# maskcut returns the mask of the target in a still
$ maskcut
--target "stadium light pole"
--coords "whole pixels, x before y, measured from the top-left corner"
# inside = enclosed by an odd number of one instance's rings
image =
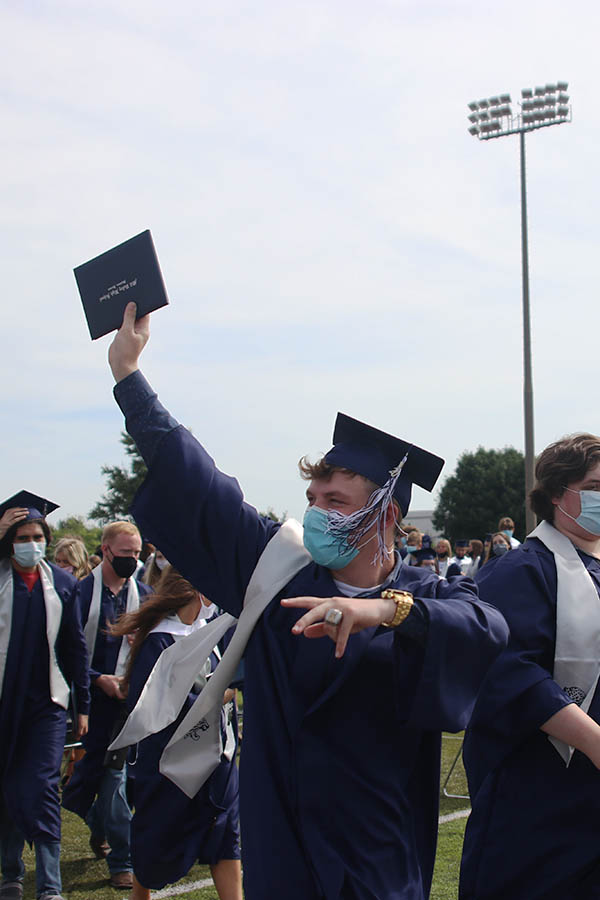
[[[535,456],[534,449],[533,379],[532,374],[528,245],[526,179],[525,134],[541,128],[572,121],[572,109],[569,103],[568,82],[559,82],[523,89],[521,93],[520,110],[513,115],[510,94],[504,94],[469,103],[469,133],[482,141],[515,134],[519,135],[520,149],[521,236],[522,246],[522,276],[524,407],[526,522],[527,534],[532,531],[536,523],[535,515],[528,505],[527,498],[534,485]]]

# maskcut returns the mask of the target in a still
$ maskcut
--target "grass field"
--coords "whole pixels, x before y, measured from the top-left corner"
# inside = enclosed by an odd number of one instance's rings
[[[122,900],[126,894],[107,887],[107,867],[104,862],[95,860],[88,845],[89,833],[83,822],[73,814],[63,810],[63,835],[61,863],[64,896],[70,900]],[[462,818],[440,824],[437,856],[431,900],[456,900],[461,849],[466,819]],[[184,900],[212,900],[217,896],[210,880],[210,873],[207,867],[195,866],[187,877],[174,888],[169,888],[152,895],[157,898],[179,896]],[[443,741],[441,774],[443,783],[460,746],[460,737],[447,735]],[[34,867],[34,854],[26,848],[24,856],[27,869],[24,894],[25,900],[35,900]],[[466,781],[460,758],[453,776],[448,785],[448,793],[466,794]],[[469,808],[468,800],[447,798],[441,794],[440,801],[440,816]],[[208,886],[190,887],[200,881],[208,881]]]

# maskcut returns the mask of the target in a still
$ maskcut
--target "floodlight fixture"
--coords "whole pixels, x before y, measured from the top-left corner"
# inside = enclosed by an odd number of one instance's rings
[[[469,103],[468,107],[472,114],[468,116],[470,124],[469,133],[480,141],[484,141],[514,134],[519,134],[520,147],[521,223],[522,257],[523,352],[524,366],[523,392],[524,400],[525,469],[525,497],[528,497],[534,485],[534,432],[530,313],[529,304],[529,279],[525,150],[525,133],[556,124],[563,124],[572,120],[572,112],[569,104],[568,81],[558,81],[533,88],[522,88],[521,93],[520,110],[513,115],[510,94],[502,94]],[[529,534],[535,527],[535,515],[526,502],[526,529]]]

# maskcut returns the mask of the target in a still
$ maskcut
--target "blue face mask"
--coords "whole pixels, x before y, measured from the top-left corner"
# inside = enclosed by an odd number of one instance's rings
[[[400,541],[402,547],[406,547],[407,545],[407,539],[405,536],[401,536]]]
[[[564,515],[573,520],[585,530],[596,536],[600,536],[600,492],[596,491],[577,491],[567,488],[565,489],[571,492],[580,494],[581,512],[576,518],[567,513],[559,505],[558,507]]]
[[[501,556],[508,552],[509,548],[505,543],[498,543],[493,545],[493,552],[495,556]]]
[[[327,533],[328,518],[327,511],[312,505],[306,510],[303,521],[304,533],[303,542],[315,563],[334,570],[341,569],[350,563],[358,554],[358,548],[351,548],[346,541],[342,541]]]
[[[413,554],[417,551],[418,547],[411,545],[407,545],[406,548],[408,554]]]
[[[504,529],[503,532],[506,535],[510,538],[513,536],[513,529]]]

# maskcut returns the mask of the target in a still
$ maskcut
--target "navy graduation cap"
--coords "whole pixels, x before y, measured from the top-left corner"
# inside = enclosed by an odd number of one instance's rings
[[[412,484],[416,484],[428,491],[432,490],[444,465],[443,459],[419,447],[377,429],[339,412],[335,424],[332,449],[325,455],[325,461],[332,466],[346,468],[369,479],[381,487],[386,485],[399,465],[405,461],[393,487],[392,495],[400,505],[402,516],[406,516],[410,504]]]
[[[470,542],[471,541],[461,539],[456,541],[455,544],[456,547],[465,548],[469,546]]]
[[[424,547],[420,549],[415,551],[414,555],[418,562],[422,562],[426,560],[436,560],[436,553],[429,547]]]
[[[0,518],[8,509],[17,508],[27,508],[29,513],[27,519],[22,522],[34,519],[44,518],[55,510],[59,508],[59,505],[39,496],[25,490],[22,490],[17,493],[0,504]]]

